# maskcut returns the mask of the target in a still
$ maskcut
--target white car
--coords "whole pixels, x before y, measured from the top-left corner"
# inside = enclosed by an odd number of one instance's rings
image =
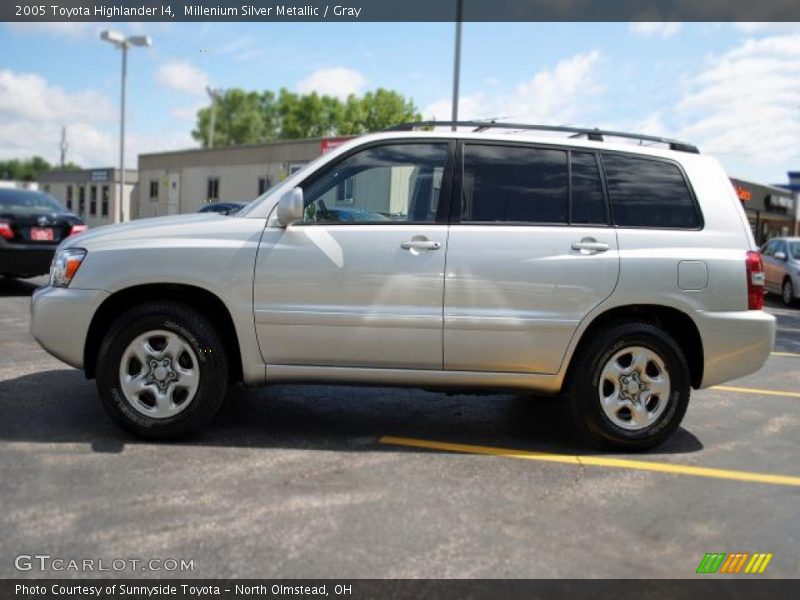
[[[562,395],[583,431],[599,443],[630,450],[656,446],[676,430],[686,411],[691,390],[715,385],[760,369],[774,346],[775,318],[763,312],[764,272],[745,214],[722,167],[689,145],[670,140],[591,130],[477,123],[474,131],[415,131],[410,127],[359,138],[316,160],[234,216],[194,215],[149,219],[95,230],[63,241],[52,266],[50,283],[32,298],[32,335],[54,356],[96,378],[99,394],[112,417],[127,430],[147,437],[169,437],[206,424],[219,409],[230,383],[314,382],[519,391]],[[649,145],[623,143],[630,136]],[[550,129],[571,133],[571,137],[555,136]]]

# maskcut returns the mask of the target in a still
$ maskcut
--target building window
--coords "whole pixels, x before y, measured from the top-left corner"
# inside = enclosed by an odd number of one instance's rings
[[[219,188],[220,182],[218,177],[214,177],[212,178],[208,178],[207,185],[207,202],[219,201]]]
[[[159,193],[159,184],[158,180],[150,180],[149,185],[149,200],[157,200]]]
[[[97,216],[97,185],[92,185],[90,189],[90,216]]]
[[[85,186],[79,186],[78,191],[78,213],[81,217],[85,215]]]
[[[102,186],[101,209],[101,216],[106,217],[109,215],[109,209],[110,189],[108,185]]]
[[[66,208],[71,211],[73,207],[73,189],[72,185],[67,185],[66,190]]]
[[[265,177],[258,178],[258,195],[261,195],[268,190],[271,186],[271,182],[269,178]]]

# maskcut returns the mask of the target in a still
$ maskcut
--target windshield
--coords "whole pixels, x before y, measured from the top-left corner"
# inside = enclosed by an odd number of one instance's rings
[[[56,199],[49,195],[43,193],[25,190],[9,189],[0,189],[0,213],[41,213],[66,212],[64,207],[61,206]]]
[[[790,253],[792,258],[796,260],[800,260],[800,242],[789,242],[788,244]]]

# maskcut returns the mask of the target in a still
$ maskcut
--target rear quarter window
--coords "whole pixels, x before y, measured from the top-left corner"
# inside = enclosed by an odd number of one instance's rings
[[[701,226],[701,218],[692,194],[680,168],[675,164],[670,162],[610,153],[602,153],[602,160],[614,224],[620,227],[635,227],[696,229]]]

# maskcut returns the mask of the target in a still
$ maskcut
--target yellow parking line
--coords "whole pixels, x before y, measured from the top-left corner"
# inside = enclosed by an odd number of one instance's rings
[[[571,455],[508,449],[485,446],[461,444],[428,440],[390,436],[384,436],[379,439],[380,444],[429,449],[471,454],[476,454],[518,459],[560,463],[581,466],[595,466],[638,470],[749,482],[800,487],[800,477],[729,470],[668,463],[663,463],[598,456]]]
[[[770,354],[774,356],[791,357],[800,357],[800,353],[784,352],[779,352],[775,351]]]
[[[800,392],[772,390],[757,388],[752,388],[728,386],[713,386],[708,389],[714,390],[750,394],[775,396],[792,397],[800,398]]]

